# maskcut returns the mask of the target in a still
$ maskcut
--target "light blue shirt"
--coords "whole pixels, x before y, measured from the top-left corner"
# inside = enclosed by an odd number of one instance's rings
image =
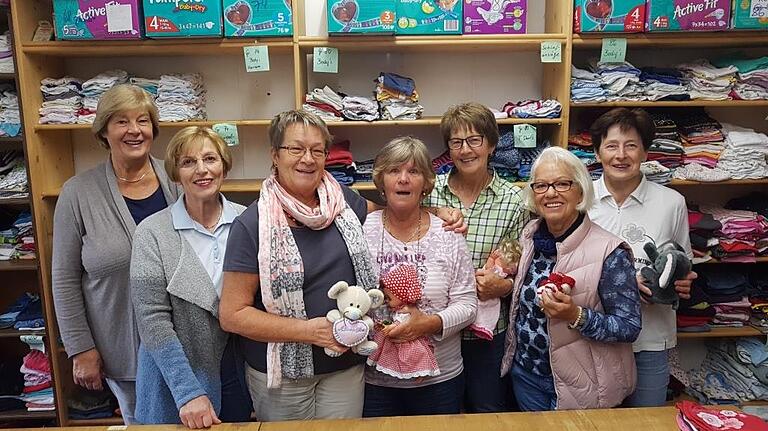
[[[191,218],[186,209],[183,193],[172,206],[171,211],[174,229],[180,232],[181,236],[188,242],[196,253],[211,279],[219,296],[221,295],[222,283],[223,265],[227,242],[231,225],[236,217],[246,208],[241,205],[229,202],[222,194],[221,199],[223,207],[221,216],[212,233]]]

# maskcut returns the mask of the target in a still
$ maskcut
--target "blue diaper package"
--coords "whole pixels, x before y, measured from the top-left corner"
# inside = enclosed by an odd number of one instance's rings
[[[251,37],[274,36],[292,36],[293,30],[291,0],[223,0],[224,36],[229,37]]]

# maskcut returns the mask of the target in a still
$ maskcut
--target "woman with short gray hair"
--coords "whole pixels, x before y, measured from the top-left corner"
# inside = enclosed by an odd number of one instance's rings
[[[631,343],[637,338],[641,327],[640,304],[631,249],[621,239],[592,223],[586,214],[593,200],[592,182],[584,165],[572,154],[563,148],[551,147],[544,150],[532,166],[532,176],[525,192],[528,205],[540,218],[532,221],[525,227],[520,238],[522,253],[514,286],[510,311],[510,323],[502,365],[501,376],[509,373],[515,395],[522,410],[529,411],[601,408],[609,408],[618,405],[635,389],[636,373]]]

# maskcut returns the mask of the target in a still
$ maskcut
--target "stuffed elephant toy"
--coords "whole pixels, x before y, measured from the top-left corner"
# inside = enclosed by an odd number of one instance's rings
[[[692,263],[681,246],[674,242],[667,242],[658,247],[652,242],[647,242],[643,248],[649,258],[653,262],[652,266],[647,266],[641,269],[640,273],[646,282],[646,286],[652,291],[652,296],[646,298],[654,303],[672,305],[673,309],[677,309],[679,302],[679,297],[674,285],[675,280],[684,279],[692,268]]]

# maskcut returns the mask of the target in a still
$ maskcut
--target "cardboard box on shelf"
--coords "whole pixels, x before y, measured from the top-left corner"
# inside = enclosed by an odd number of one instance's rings
[[[140,0],[53,0],[53,6],[56,38],[63,40],[100,40],[137,39],[141,37]]]
[[[145,29],[145,36],[152,38],[206,37],[221,37],[223,32],[222,17],[222,0],[143,0]]]
[[[527,0],[463,0],[463,34],[526,34]]]
[[[223,0],[223,11],[224,33],[225,37],[252,37],[275,36],[289,36],[293,35],[291,0]]]
[[[396,7],[395,0],[327,0],[327,15],[328,33],[333,34],[366,33],[391,34],[395,32]]]
[[[714,31],[725,30],[729,28],[731,7],[730,0],[647,0],[647,10],[646,31],[653,32],[676,31]]]
[[[768,29],[768,1],[764,0],[732,0],[732,15],[731,28],[736,29]]]
[[[597,32],[636,33],[644,32],[646,9],[645,0],[575,0],[574,9],[574,32],[578,33]]]
[[[397,34],[410,35],[439,35],[462,34],[462,1],[458,0],[397,0],[397,21],[396,30]]]

